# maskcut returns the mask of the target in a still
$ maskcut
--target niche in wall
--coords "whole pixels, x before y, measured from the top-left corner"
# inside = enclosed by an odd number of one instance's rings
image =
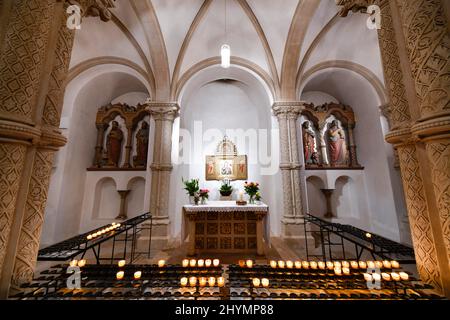
[[[340,218],[348,218],[352,217],[352,195],[357,191],[353,189],[354,184],[352,179],[346,176],[341,176],[336,180],[335,184],[335,188],[331,197],[332,211],[335,217]]]
[[[321,190],[324,188],[324,184],[322,180],[318,177],[314,176],[309,176],[306,181],[307,190],[308,208],[308,213],[314,216],[321,217],[325,216],[326,210],[326,199],[324,195]]]
[[[98,182],[95,189],[95,195],[93,213],[93,219],[113,219],[117,216],[119,212],[120,202],[120,197],[117,191],[117,187],[115,181],[111,178],[107,177],[100,180]]]

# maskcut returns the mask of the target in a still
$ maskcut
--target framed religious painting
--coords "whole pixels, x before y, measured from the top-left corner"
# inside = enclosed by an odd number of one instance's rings
[[[215,155],[206,156],[205,179],[208,180],[222,180],[226,179],[231,180],[247,180],[248,176],[247,155],[239,155],[238,156],[236,146],[226,137],[218,145]]]

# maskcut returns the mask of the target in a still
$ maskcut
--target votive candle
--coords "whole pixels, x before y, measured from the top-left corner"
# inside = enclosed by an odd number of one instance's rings
[[[278,263],[278,267],[280,268],[284,268],[285,266],[285,262],[281,260],[279,260]]]
[[[83,267],[86,265],[87,261],[84,259],[80,260],[78,262],[78,267]]]
[[[288,260],[287,262],[286,260],[286,267],[290,269],[292,269],[294,265],[292,261]]]
[[[387,273],[382,273],[381,275],[383,280],[385,281],[389,281],[391,280],[391,276]]]
[[[333,262],[329,261],[326,262],[327,267],[329,270],[333,270],[334,269],[334,265]]]
[[[187,286],[188,282],[188,278],[186,277],[184,277],[180,279],[180,283],[182,287],[183,287]]]
[[[160,268],[164,267],[166,262],[164,261],[166,260],[160,260],[158,261],[158,265]]]
[[[391,274],[391,278],[395,281],[400,281],[401,279],[399,274],[395,272],[392,272]]]
[[[269,285],[269,279],[265,278],[262,278],[261,281],[262,286],[267,288]]]
[[[325,262],[321,261],[317,263],[319,264],[318,265],[319,269],[323,270],[327,267],[326,266]]]
[[[337,261],[334,262],[334,267],[337,268],[341,268],[342,267],[341,262]]]
[[[341,263],[343,268],[349,268],[350,267],[350,263],[347,261],[342,261],[342,263]]]
[[[238,264],[241,268],[245,267],[246,263],[244,260],[240,260],[239,259]]]
[[[124,271],[119,271],[118,273],[117,271],[116,278],[118,280],[122,280],[124,277]]]
[[[343,267],[342,270],[343,274],[346,275],[350,275],[350,268],[346,267]]]
[[[350,264],[353,269],[358,269],[359,266],[357,261],[351,261]]]
[[[376,268],[380,269],[383,268],[384,265],[382,261],[376,261],[374,262],[376,267]]]
[[[205,261],[203,259],[199,259],[197,262],[197,266],[200,267],[204,267]]]
[[[214,287],[216,282],[216,278],[215,277],[211,277],[208,279],[208,283],[210,287]]]
[[[199,284],[201,288],[202,287],[206,286],[207,282],[207,279],[205,277],[201,277],[199,280]]]
[[[316,270],[318,266],[317,262],[313,261],[312,260],[309,264],[311,268],[312,269]]]
[[[359,268],[362,269],[367,269],[367,265],[366,262],[362,261],[359,261]]]
[[[220,260],[218,259],[214,259],[213,261],[213,265],[214,267],[218,267],[220,264]]]
[[[367,267],[373,269],[375,268],[375,263],[372,261],[367,261]]]
[[[373,277],[372,276],[371,274],[365,273],[364,274],[364,279],[368,282],[372,282]]]
[[[191,259],[189,263],[190,267],[195,267],[197,263],[198,262],[194,259]]]
[[[406,281],[409,279],[409,275],[405,272],[400,272],[399,275],[401,279],[401,280]]]
[[[141,278],[142,274],[142,272],[140,271],[136,271],[134,274],[134,278],[135,280],[139,280]]]
[[[396,261],[391,261],[391,265],[393,269],[397,269],[400,268],[400,264]]]
[[[212,263],[211,259],[206,259],[205,261],[205,265],[206,267],[210,267]]]
[[[197,278],[195,277],[190,277],[189,279],[189,283],[191,287],[192,287],[196,286],[197,282]]]
[[[271,260],[270,262],[270,266],[273,268],[276,268],[277,266],[277,262],[275,260]]]
[[[335,274],[339,276],[342,275],[342,269],[340,268],[335,268],[334,271]]]
[[[296,269],[301,269],[302,266],[301,261],[296,261],[295,260],[294,265]]]
[[[261,282],[259,278],[253,278],[252,280],[254,288],[255,287],[259,287]]]
[[[247,260],[246,262],[246,266],[249,268],[252,268],[253,266],[253,260]]]
[[[72,267],[76,267],[78,263],[78,260],[73,260],[71,261],[70,261],[69,265]]]
[[[223,287],[225,283],[225,281],[223,277],[219,277],[218,279],[217,277],[217,283],[219,287]]]
[[[391,267],[392,269],[392,265],[390,261],[385,260],[384,262],[383,260],[383,264],[384,268],[390,269]]]
[[[302,268],[305,269],[309,269],[310,264],[309,263],[308,261],[302,261]]]
[[[182,267],[188,267],[189,265],[189,260],[187,259],[183,259],[182,262]]]
[[[118,263],[118,267],[122,268],[123,267],[125,266],[126,262],[125,260],[120,260]]]

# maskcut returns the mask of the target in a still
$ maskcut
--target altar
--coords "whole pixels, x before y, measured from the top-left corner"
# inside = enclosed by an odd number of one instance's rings
[[[265,251],[269,244],[269,237],[267,225],[267,221],[269,209],[266,204],[250,204],[242,206],[237,205],[235,201],[211,201],[205,205],[187,205],[183,206],[183,214],[187,225],[188,245],[188,254],[193,255],[200,253],[255,253],[258,255],[264,255]]]

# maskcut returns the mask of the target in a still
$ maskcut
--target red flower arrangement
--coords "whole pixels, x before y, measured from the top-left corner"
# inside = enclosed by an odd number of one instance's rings
[[[209,197],[209,192],[211,192],[207,189],[200,189],[199,194],[200,198],[204,199],[208,199]]]
[[[259,191],[259,183],[255,182],[245,182],[244,187],[245,192],[249,195],[250,199],[253,199],[255,196]]]

